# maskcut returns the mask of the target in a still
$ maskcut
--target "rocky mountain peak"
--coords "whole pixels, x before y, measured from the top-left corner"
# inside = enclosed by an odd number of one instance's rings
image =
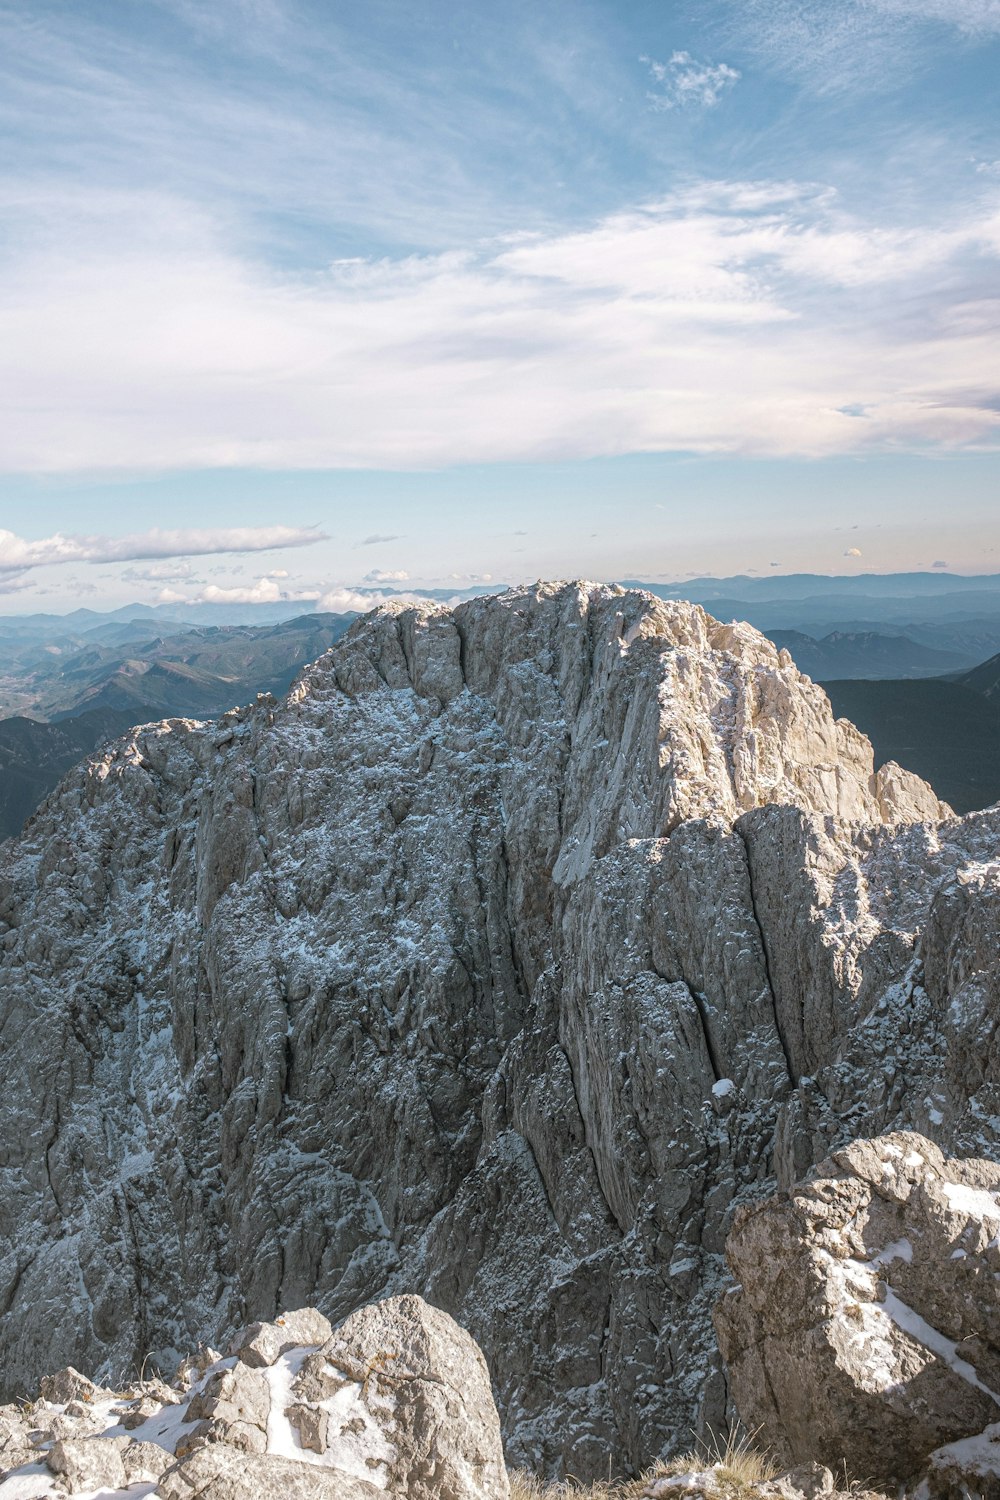
[[[1000,813],[952,819],[926,784],[891,765],[875,773],[870,745],[758,632],[640,592],[577,583],[538,585],[451,608],[393,605],[361,620],[278,701],[266,697],[209,725],[176,719],[138,729],[67,777],[20,837],[0,848],[0,1020],[8,1082],[0,1097],[0,1366],[11,1395],[62,1365],[108,1382],[151,1352],[164,1366],[202,1337],[221,1343],[240,1324],[310,1302],[335,1321],[376,1297],[417,1292],[468,1327],[490,1363],[511,1462],[583,1474],[641,1461],[723,1417],[726,1389],[709,1313],[725,1273],[720,1253],[734,1206],[800,1174],[852,1135],[915,1127],[950,1147],[983,1150],[995,1070],[984,1027],[994,991]]]

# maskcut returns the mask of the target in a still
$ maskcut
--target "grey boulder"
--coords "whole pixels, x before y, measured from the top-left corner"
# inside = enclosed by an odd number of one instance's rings
[[[280,1456],[246,1454],[226,1445],[216,1444],[198,1450],[169,1471],[161,1481],[155,1493],[158,1500],[379,1500],[385,1492],[369,1483],[335,1471],[309,1466]]]
[[[388,1492],[407,1496],[407,1500],[507,1500],[509,1490],[498,1419],[485,1360],[474,1340],[450,1316],[414,1295],[404,1295],[367,1306],[349,1317],[311,1361],[306,1361],[292,1390],[300,1409],[317,1410],[340,1391],[344,1418],[327,1424],[327,1449],[330,1459],[347,1467],[360,1451]],[[344,1402],[353,1387],[357,1394],[349,1406]]]
[[[733,1397],[746,1428],[757,1429],[779,1458],[799,1463],[815,1460],[889,1485],[917,1476],[933,1449],[967,1438],[1000,1418],[1000,1165],[989,1161],[946,1159],[933,1143],[914,1133],[898,1132],[839,1150],[791,1193],[738,1211],[727,1245],[727,1259],[736,1282],[715,1308],[715,1322]]]

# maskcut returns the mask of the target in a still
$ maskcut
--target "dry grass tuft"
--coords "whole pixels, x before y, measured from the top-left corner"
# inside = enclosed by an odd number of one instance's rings
[[[542,1481],[524,1471],[515,1471],[510,1474],[511,1500],[638,1500],[651,1475],[639,1480],[614,1480],[583,1483],[572,1478],[558,1481]]]
[[[710,1443],[681,1457],[658,1463],[638,1479],[598,1481],[587,1484],[571,1479],[545,1482],[524,1471],[510,1473],[511,1500],[639,1500],[648,1484],[654,1479],[690,1473],[711,1471],[721,1495],[729,1500],[737,1500],[753,1487],[776,1477],[778,1468],[767,1454],[754,1447],[754,1435],[730,1433],[724,1442],[713,1436]]]
[[[769,1455],[753,1446],[756,1433],[745,1434],[732,1429],[724,1441],[713,1434],[709,1442],[683,1456],[657,1465],[649,1477],[666,1477],[684,1473],[712,1471],[720,1489],[739,1492],[775,1478],[780,1471]]]

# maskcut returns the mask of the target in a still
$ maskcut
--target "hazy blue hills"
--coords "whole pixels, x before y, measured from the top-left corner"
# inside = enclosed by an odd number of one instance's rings
[[[877,764],[891,759],[925,778],[956,811],[962,813],[986,807],[1000,800],[1000,695],[995,694],[1000,675],[1000,657],[957,679],[869,680],[823,681],[836,715],[850,719],[872,740]],[[970,679],[993,684],[993,697],[969,684]]]
[[[1000,598],[1000,575],[961,575],[942,570],[882,574],[864,573],[846,575],[798,574],[737,575],[723,578],[705,576],[667,584],[639,583],[631,579],[625,586],[643,587],[665,598],[687,599],[696,602],[734,597],[747,600],[782,600],[825,597],[894,597],[932,599],[950,594],[984,594]]]
[[[188,629],[167,622],[174,633],[163,634],[145,620],[118,622],[100,616],[100,625],[80,632],[80,611],[69,627],[56,634],[50,624],[43,636],[4,638],[5,621],[0,621],[0,648],[4,656],[4,671],[0,679],[0,704],[9,715],[0,720],[0,838],[11,836],[67,771],[102,742],[138,723],[174,716],[211,718],[264,692],[285,693],[302,666],[320,656],[347,628],[354,616],[313,614],[271,626],[222,626]]]
[[[746,620],[773,639],[777,632],[796,631],[819,639],[832,633],[902,635],[917,644],[956,654],[955,666],[972,666],[1000,650],[1000,575],[961,576],[942,572],[827,577],[807,574],[762,577],[702,578],[671,584],[648,583],[641,585],[662,598],[693,600],[721,620]]]
[[[43,723],[19,716],[0,721],[0,840],[17,833],[25,821],[68,771],[101,743],[126,731],[133,721],[130,713],[96,709],[58,724]]]
[[[915,641],[904,635],[891,635],[870,631],[857,632],[834,631],[818,639],[803,632],[790,630],[772,630],[769,635],[775,644],[788,650],[801,671],[815,679],[832,678],[896,678],[925,677],[966,667],[969,660],[964,652],[938,649]]]
[[[213,716],[264,691],[283,693],[303,665],[321,655],[345,630],[354,616],[312,614],[275,625],[184,628],[170,622],[167,632],[152,630],[145,621],[117,625],[109,621],[83,635],[72,632],[4,646],[6,672],[0,680],[0,710],[27,712],[34,719],[55,720],[97,708],[131,712],[145,718],[175,715]],[[0,622],[1,645],[6,622]]]
[[[1000,653],[962,675],[958,680],[965,686],[986,697],[1000,702]]]

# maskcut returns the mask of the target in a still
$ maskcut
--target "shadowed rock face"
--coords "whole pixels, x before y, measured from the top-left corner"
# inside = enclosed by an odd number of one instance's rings
[[[993,1039],[1000,813],[951,820],[926,784],[892,766],[874,774],[868,741],[830,713],[825,696],[750,627],[719,625],[697,608],[609,587],[538,586],[455,608],[386,609],[358,623],[288,694],[207,726],[178,720],[142,729],[68,778],[0,863],[0,1310],[0,1368],[12,1393],[70,1362],[101,1377],[310,1301],[335,1321],[373,1297],[416,1290],[471,1329],[492,1372],[511,1463],[595,1471],[642,1463],[706,1419],[720,1425],[725,1391],[710,1321],[732,1201],[793,1178],[846,1137],[911,1124],[960,1149],[983,1150],[997,1071]]]

